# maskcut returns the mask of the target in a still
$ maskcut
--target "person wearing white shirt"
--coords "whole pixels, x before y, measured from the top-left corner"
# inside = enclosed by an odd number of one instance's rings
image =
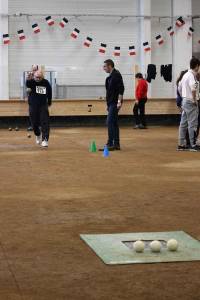
[[[200,151],[200,147],[196,145],[196,135],[198,123],[198,115],[199,111],[198,104],[199,97],[198,86],[198,82],[196,76],[198,72],[200,65],[200,61],[196,58],[192,58],[190,62],[190,69],[183,77],[179,85],[178,89],[181,96],[183,100],[182,103],[182,111],[181,120],[179,128],[179,140],[178,151],[183,151],[188,149],[185,144],[185,138],[188,129],[190,144],[189,151]]]

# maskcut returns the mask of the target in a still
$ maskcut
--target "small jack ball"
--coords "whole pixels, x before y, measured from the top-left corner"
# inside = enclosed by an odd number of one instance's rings
[[[167,249],[170,251],[177,251],[178,247],[178,243],[177,240],[173,239],[170,239],[167,243]]]
[[[31,138],[31,134],[29,134],[28,133],[27,138]]]
[[[15,131],[19,131],[19,128],[17,127],[16,126]]]
[[[161,245],[160,241],[154,240],[156,241],[152,241],[150,244],[150,247],[152,252],[156,252],[157,253],[161,251]]]
[[[139,240],[135,242],[134,242],[133,246],[134,250],[138,253],[140,253],[144,252],[145,246],[144,242],[140,240]]]
[[[10,131],[12,131],[12,128],[7,129]]]

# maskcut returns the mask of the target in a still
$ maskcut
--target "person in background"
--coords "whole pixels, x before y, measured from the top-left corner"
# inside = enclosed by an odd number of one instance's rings
[[[189,70],[183,70],[185,71],[181,71],[181,72],[178,78],[177,77],[176,85],[177,89],[177,93],[176,102],[177,106],[182,113],[182,103],[183,99],[179,92],[179,86],[181,81],[183,77],[188,71]]]
[[[28,73],[28,77],[29,79],[33,79],[34,77],[34,73],[39,70],[39,69],[38,65],[32,65],[31,72]],[[27,131],[32,131],[33,129],[31,123],[30,117],[29,115],[28,122],[28,126]],[[28,98],[29,98],[30,90],[28,87],[26,90]]]
[[[136,76],[135,76],[138,82],[137,83],[135,97],[135,104],[133,109],[133,113],[135,117],[136,124],[134,128],[137,129],[146,129],[145,107],[147,101],[148,85],[147,81],[144,79],[142,74],[141,73],[137,73]]]
[[[180,151],[188,150],[185,141],[187,129],[189,134],[190,146],[189,151],[200,151],[200,147],[196,143],[196,135],[198,124],[198,118],[199,110],[198,106],[199,94],[198,87],[197,74],[199,70],[200,62],[197,58],[192,58],[190,62],[190,69],[183,77],[179,84],[178,91],[183,100],[182,103],[182,111],[180,124],[179,129],[179,144],[177,150]]]
[[[107,141],[108,150],[112,151],[115,150],[120,150],[120,137],[119,130],[118,117],[118,113],[122,106],[123,102],[123,98],[124,90],[125,90],[122,76],[119,71],[115,69],[115,67],[114,62],[110,59],[109,59],[104,62],[104,71],[109,74],[109,75],[106,80],[105,87],[106,85],[106,94],[107,108],[108,114],[107,118],[108,134],[108,143]],[[100,151],[102,150],[104,149],[100,149]]]
[[[181,72],[178,78],[177,77],[176,85],[177,89],[176,104],[180,112],[181,114],[182,112],[182,101],[183,101],[182,97],[179,92],[179,86],[181,81],[183,77],[188,71],[189,70],[183,70],[185,71],[181,71]],[[188,130],[187,129],[186,136],[186,148],[189,148],[190,147],[190,143]]]
[[[29,90],[29,99],[28,97],[29,105],[29,109],[30,117],[33,128],[36,138],[36,144],[40,145],[40,143],[42,147],[48,147],[49,133],[49,113],[48,106],[50,106],[52,102],[52,89],[50,84],[48,80],[44,79],[44,75],[43,72],[38,70],[34,74],[32,79],[32,74],[29,74],[26,83],[26,85]]]
[[[199,136],[200,130],[200,101],[198,101],[199,114],[198,115],[198,123],[196,135],[196,139],[197,141],[196,143],[199,147],[200,145],[200,140]],[[200,98],[200,74],[199,71],[196,77],[198,85],[197,90],[198,95],[199,93],[199,100]]]

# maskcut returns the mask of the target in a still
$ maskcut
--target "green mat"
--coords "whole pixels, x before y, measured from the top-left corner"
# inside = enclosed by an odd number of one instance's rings
[[[121,264],[151,263],[175,262],[194,261],[200,261],[200,242],[192,237],[186,233],[182,231],[178,231],[174,232],[168,232],[136,233],[112,234],[104,234],[90,235],[84,234],[80,235],[81,239],[84,240],[103,261],[106,264],[112,265]],[[140,239],[145,241],[160,240],[162,243],[162,251],[159,253],[155,253],[151,252],[150,247],[145,247],[144,253],[137,253],[129,246],[135,241]],[[179,244],[179,248],[176,252],[172,252],[168,251],[165,245],[168,240],[173,238],[177,240]]]

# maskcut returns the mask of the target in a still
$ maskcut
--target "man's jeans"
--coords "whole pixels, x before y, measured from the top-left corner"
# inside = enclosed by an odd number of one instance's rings
[[[188,129],[190,144],[192,148],[196,143],[196,135],[198,123],[198,116],[199,110],[198,105],[190,100],[186,99],[183,99],[182,106],[183,111],[182,112],[180,125],[179,130],[179,145],[185,145],[185,142],[187,130]]]
[[[118,146],[120,143],[119,136],[119,132],[118,115],[118,111],[117,104],[109,104],[108,107],[107,125],[108,127],[108,145],[110,146],[114,146],[112,145]]]

